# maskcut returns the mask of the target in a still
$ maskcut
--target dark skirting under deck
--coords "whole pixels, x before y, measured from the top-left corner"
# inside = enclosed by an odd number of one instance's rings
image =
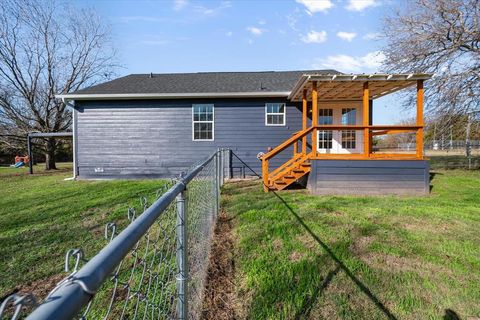
[[[425,160],[312,160],[312,169],[308,178],[307,188],[314,194],[357,195],[370,195],[374,194],[381,195],[393,194],[404,195],[424,195],[429,194],[429,185],[430,181],[429,170],[429,163]]]

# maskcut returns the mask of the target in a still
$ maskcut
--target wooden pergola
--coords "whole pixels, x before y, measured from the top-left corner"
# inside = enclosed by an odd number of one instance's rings
[[[299,80],[289,95],[290,101],[302,101],[302,130],[295,133],[292,137],[262,156],[262,168],[265,185],[271,185],[271,177],[280,176],[285,169],[308,160],[330,159],[335,160],[374,160],[378,159],[401,160],[405,159],[412,160],[423,160],[423,140],[424,120],[423,115],[424,93],[424,81],[430,79],[432,75],[428,74],[357,74],[353,75],[339,74],[304,74]],[[416,123],[412,125],[371,125],[370,101],[392,93],[416,85]],[[348,130],[363,131],[363,153],[338,153],[320,154],[317,150],[317,134],[319,130]],[[341,102],[344,101],[362,101],[362,125],[318,125],[319,111],[319,102]],[[416,154],[396,153],[376,153],[372,151],[372,137],[378,135],[414,132],[416,136]],[[269,159],[293,145],[293,154],[292,159],[273,171],[269,173]],[[308,134],[311,134],[311,151],[307,150]],[[308,128],[309,108],[309,101],[311,110],[311,126]]]

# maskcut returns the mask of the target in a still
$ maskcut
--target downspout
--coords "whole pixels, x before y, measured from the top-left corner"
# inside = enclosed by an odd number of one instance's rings
[[[71,103],[69,99],[68,101],[66,98],[62,97],[61,99],[64,104],[72,109],[72,133],[73,131],[72,140],[72,147],[73,157],[72,155],[73,161],[73,177],[69,178],[64,179],[66,180],[75,180],[77,177],[77,166],[76,151],[77,153],[76,146],[76,131],[75,118],[75,114],[74,103]]]

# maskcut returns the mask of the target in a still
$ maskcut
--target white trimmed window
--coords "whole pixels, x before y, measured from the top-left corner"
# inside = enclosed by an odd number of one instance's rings
[[[192,104],[192,135],[194,141],[210,141],[214,140],[214,104]]]
[[[268,126],[284,126],[286,122],[286,107],[285,103],[266,103],[265,112],[265,124]]]

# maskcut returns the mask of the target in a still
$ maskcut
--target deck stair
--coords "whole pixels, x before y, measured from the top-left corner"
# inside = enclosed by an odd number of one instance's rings
[[[278,190],[282,190],[286,188],[291,185],[310,172],[311,168],[311,163],[307,155],[300,154],[287,162],[276,170],[270,173],[269,177],[269,181],[268,188],[273,191]]]
[[[310,154],[306,152],[306,141],[304,137],[311,132],[313,128],[307,128],[307,129],[294,133],[291,137],[275,148],[262,156],[262,170],[264,186],[264,190],[267,192],[269,191],[282,190],[291,185],[309,173],[311,169]],[[288,161],[269,173],[269,159],[287,148],[293,146],[293,156]],[[304,141],[302,151],[298,150],[298,142],[302,141],[302,138]]]

